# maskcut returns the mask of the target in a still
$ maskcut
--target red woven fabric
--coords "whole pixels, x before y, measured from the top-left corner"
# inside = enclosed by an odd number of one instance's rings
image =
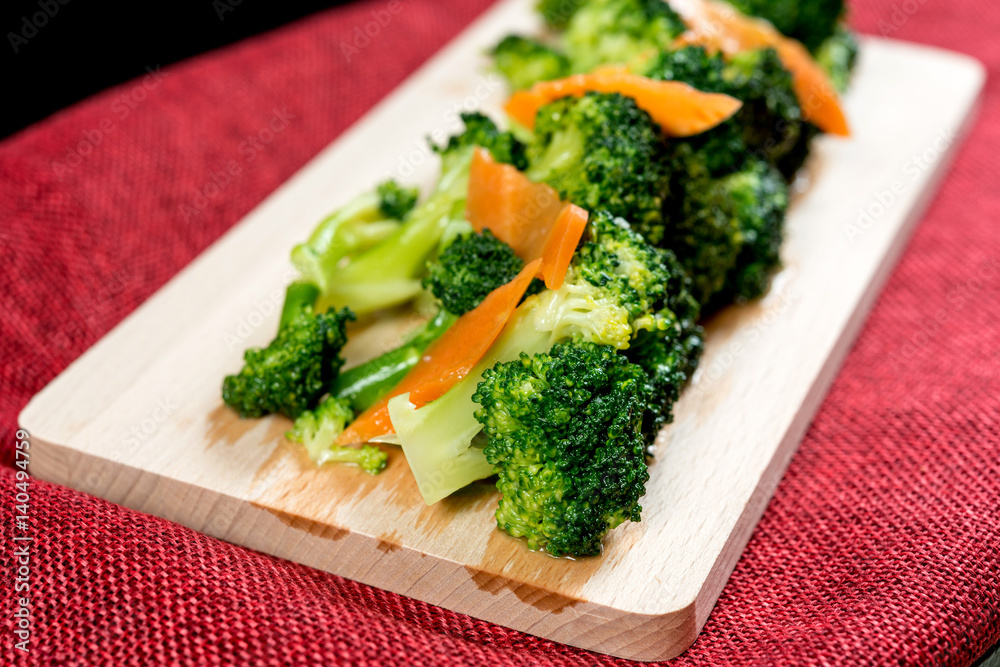
[[[988,64],[991,73],[979,122],[876,307],[697,642],[677,664],[969,664],[1000,638],[1000,352],[1000,190],[1000,83],[1000,5],[984,0],[862,0],[855,8],[854,23],[863,30],[970,52]],[[107,91],[0,143],[0,236],[3,267],[0,412],[4,459],[9,465],[16,414],[31,396],[473,19],[486,2],[411,0],[349,61],[341,48],[385,1],[356,3],[162,71],[162,75]],[[27,657],[11,649],[13,470],[0,467],[6,547],[2,556],[5,660],[44,664],[238,663],[275,665],[309,661],[369,665],[583,665],[623,663],[512,631],[233,546],[64,488],[33,481],[31,498],[33,635]],[[276,112],[288,116],[287,126],[250,158],[240,144],[263,129]],[[240,168],[234,176],[216,177],[232,163]]]

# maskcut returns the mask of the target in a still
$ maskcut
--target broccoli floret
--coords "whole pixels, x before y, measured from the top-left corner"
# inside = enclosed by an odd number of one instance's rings
[[[413,209],[419,197],[419,191],[415,188],[407,188],[402,186],[397,182],[390,179],[378,185],[376,191],[379,198],[379,208],[390,219],[402,220],[409,211]]]
[[[517,35],[508,35],[492,51],[496,68],[508,81],[513,91],[527,88],[539,81],[556,79],[566,76],[569,72],[569,62],[566,56],[535,40]]]
[[[245,363],[239,374],[227,376],[223,384],[223,401],[244,417],[258,417],[271,413],[281,413],[293,419],[315,406],[337,375],[343,363],[340,351],[346,341],[345,323],[355,318],[348,308],[336,312],[314,313],[312,305],[304,304],[293,317],[289,317],[286,325],[281,327],[275,339],[265,348],[250,348],[244,354]]]
[[[787,186],[779,173],[760,159],[750,158],[742,170],[719,178],[712,178],[705,171],[682,173],[668,213],[668,233],[663,246],[673,250],[692,280],[692,292],[701,304],[723,305],[726,299],[746,300],[759,296],[766,287],[770,271],[777,263],[784,216],[788,203]]]
[[[569,20],[563,35],[563,44],[575,72],[589,72],[599,65],[613,63],[636,67],[670,46],[685,29],[685,24],[664,0],[589,0],[582,3]]]
[[[442,171],[438,184],[427,200],[412,209],[401,224],[390,235],[374,246],[355,256],[345,265],[340,265],[333,271],[319,300],[319,306],[348,306],[360,314],[404,303],[419,294],[428,258],[439,248],[447,230],[464,221],[464,212],[470,166],[475,146],[481,146],[489,150],[497,161],[519,164],[522,158],[521,144],[509,133],[499,131],[490,119],[480,113],[461,115],[466,127],[463,132],[450,138],[446,145],[433,147],[441,155]]]
[[[404,188],[395,181],[389,180],[379,185],[374,191],[362,194],[320,222],[307,241],[294,247],[291,256],[293,263],[305,279],[325,291],[328,287],[338,265],[345,257],[366,249],[384,239],[398,229],[399,222],[414,205],[418,196],[416,188]]]
[[[344,463],[356,465],[374,476],[386,467],[387,454],[377,447],[368,444],[358,448],[335,445],[337,437],[354,417],[354,413],[347,400],[328,396],[313,410],[306,410],[295,419],[292,429],[284,434],[288,440],[304,445],[311,459],[318,465],[326,463]]]
[[[627,220],[653,244],[662,236],[662,194],[666,180],[664,149],[658,126],[631,99],[618,94],[589,93],[579,98],[563,98],[541,108],[537,115],[534,140],[527,148],[528,164],[526,175],[534,181],[544,181],[558,191],[561,197],[590,211],[603,210]]]
[[[760,17],[770,21],[781,33],[801,41],[809,50],[814,51],[820,46],[822,42],[832,36],[839,19],[843,16],[845,7],[844,0],[811,0],[807,2],[800,0],[728,0],[743,13]]]
[[[556,344],[548,354],[522,355],[518,360],[499,364],[485,372],[473,399],[482,406],[475,414],[487,439],[483,453],[498,475],[497,486],[501,494],[496,515],[498,527],[513,536],[525,538],[530,549],[543,549],[556,556],[586,556],[600,554],[603,535],[627,520],[640,521],[640,500],[649,476],[645,462],[641,428],[645,406],[645,372],[612,348],[588,343],[569,342]]]
[[[733,301],[743,302],[759,297],[767,290],[773,270],[779,263],[779,253],[783,237],[783,223],[789,201],[787,185],[779,172],[765,162],[758,160],[751,160],[744,169],[720,180],[718,187],[726,192],[740,231],[740,250],[734,267],[728,272],[723,289],[715,299],[717,306],[725,305]]]
[[[843,93],[847,89],[857,58],[859,47],[855,34],[846,25],[840,24],[832,36],[824,41],[816,51],[816,61],[826,72],[837,91]]]
[[[592,213],[583,242],[573,259],[562,286],[527,298],[517,309],[498,340],[468,375],[440,398],[417,410],[402,395],[389,402],[390,416],[425,501],[430,505],[460,488],[491,473],[492,469],[475,443],[480,427],[473,414],[472,397],[483,372],[494,365],[549,351],[557,343],[570,340],[592,343],[626,350],[640,331],[652,331],[665,338],[687,336],[697,315],[697,306],[685,292],[675,295],[666,290],[681,290],[686,277],[670,255],[649,245],[622,220],[600,211]]]
[[[730,88],[729,94],[743,101],[743,105],[731,122],[737,123],[742,130],[743,139],[750,151],[773,163],[793,147],[802,130],[802,112],[794,88],[792,76],[784,66],[773,47],[736,53],[724,66],[723,76]]]
[[[435,262],[430,264],[428,274],[423,281],[423,286],[431,291],[446,310],[457,315],[461,315],[475,308],[493,290],[511,281],[523,269],[524,263],[514,252],[512,248],[495,237],[487,228],[481,233],[469,233],[461,236],[445,249]]]

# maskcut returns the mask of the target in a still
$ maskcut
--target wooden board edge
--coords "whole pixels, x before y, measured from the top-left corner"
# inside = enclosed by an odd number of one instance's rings
[[[556,594],[540,594],[535,586],[511,580],[453,561],[436,558],[376,537],[319,524],[297,516],[283,515],[243,499],[195,487],[189,483],[88,454],[32,436],[32,454],[29,466],[32,477],[84,492],[98,480],[106,487],[101,496],[110,502],[182,525],[208,536],[464,614],[463,609],[477,608],[475,617],[548,640],[625,659],[648,661],[668,660],[682,654],[697,638],[696,602],[663,614],[639,614]],[[196,521],[180,508],[198,506]]]

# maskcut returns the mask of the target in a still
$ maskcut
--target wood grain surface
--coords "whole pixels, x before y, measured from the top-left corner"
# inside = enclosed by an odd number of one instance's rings
[[[979,65],[963,56],[882,40],[866,39],[847,109],[854,133],[849,140],[822,138],[789,215],[782,267],[769,294],[757,303],[729,309],[709,322],[703,365],[676,407],[676,421],[662,432],[643,504],[642,520],[611,532],[602,556],[571,561],[529,551],[494,527],[496,491],[488,482],[474,485],[431,507],[424,506],[400,450],[384,444],[391,457],[386,472],[373,478],[352,467],[314,468],[301,449],[282,441],[290,422],[280,416],[242,422],[220,402],[221,379],[239,368],[244,348],[268,343],[275,330],[284,287],[292,276],[287,253],[325,213],[388,175],[426,186],[433,182],[437,166],[421,139],[458,130],[458,110],[481,107],[497,117],[506,92],[497,76],[486,73],[483,50],[509,32],[536,29],[529,2],[518,0],[495,7],[37,395],[19,417],[32,436],[31,474],[184,524],[213,536],[560,642],[627,658],[650,660],[674,657],[695,641],[848,348],[964,132],[984,77]],[[346,353],[353,364],[389,347],[415,319],[401,312],[354,338]]]

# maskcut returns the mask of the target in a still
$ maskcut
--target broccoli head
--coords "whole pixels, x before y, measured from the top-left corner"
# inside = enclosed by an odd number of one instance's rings
[[[721,179],[717,187],[727,193],[732,213],[737,221],[740,235],[740,248],[735,264],[728,273],[722,290],[715,300],[719,306],[735,301],[743,302],[759,297],[767,290],[773,270],[779,263],[779,253],[783,235],[783,223],[789,200],[787,185],[779,172],[762,160],[750,160],[744,169]]]
[[[662,194],[666,181],[666,167],[663,159],[664,149],[658,126],[631,99],[618,94],[588,93],[578,98],[563,98],[540,108],[536,121],[534,141],[527,148],[528,167],[525,174],[534,181],[543,181],[558,191],[561,197],[591,211],[604,210],[627,221],[654,244],[662,237]]]
[[[542,15],[549,27],[556,30],[563,30],[578,8],[588,0],[539,0],[537,7],[538,12]]]
[[[419,191],[415,188],[407,188],[402,186],[397,182],[390,179],[378,185],[376,191],[379,201],[379,210],[389,218],[400,220],[414,207],[419,197]]]
[[[799,0],[728,0],[743,13],[766,19],[772,23],[780,32],[801,42],[811,51],[815,51],[823,41],[832,36],[845,8],[844,0],[811,0],[807,2]]]
[[[535,40],[517,35],[508,35],[493,50],[492,54],[497,69],[508,81],[513,91],[527,88],[539,81],[556,79],[566,76],[569,72],[569,62],[566,56]]]
[[[446,310],[456,315],[461,315],[475,308],[493,290],[511,281],[523,268],[524,263],[514,252],[512,248],[495,237],[487,228],[481,233],[468,233],[460,236],[447,247],[436,260],[429,265],[428,275],[424,278],[423,285],[432,292]]]
[[[582,2],[570,18],[563,34],[563,43],[574,72],[589,72],[599,65],[611,63],[627,65],[631,67],[639,66],[660,51],[668,48],[685,29],[685,24],[664,0],[589,0]]]
[[[265,348],[248,349],[244,355],[244,366],[237,375],[226,376],[223,385],[223,401],[244,417],[258,417],[271,413],[281,413],[293,419],[316,405],[338,373],[343,363],[340,351],[346,341],[346,323],[355,317],[348,308],[336,312],[314,313],[311,305],[305,305],[279,331],[275,339]]]
[[[801,109],[794,89],[792,76],[782,63],[776,51],[772,48],[740,52],[732,56],[725,66],[723,75],[730,87],[730,94],[743,101],[743,105],[732,121],[739,125],[748,149],[773,163],[793,147],[801,132],[803,123]]]
[[[356,465],[370,474],[376,474],[385,468],[387,460],[387,454],[377,447],[368,444],[358,448],[335,445],[336,439],[346,426],[355,416],[348,400],[331,396],[327,396],[315,409],[302,412],[295,420],[292,429],[285,434],[288,440],[304,445],[311,459],[318,465],[326,463],[343,463]]]
[[[462,167],[466,161],[471,161],[471,153],[476,146],[487,148],[496,161],[514,165],[520,169],[524,169],[524,146],[509,132],[501,132],[490,118],[479,112],[467,112],[460,115],[465,127],[463,131],[450,137],[443,145],[431,144],[432,149],[442,158],[442,172],[448,172],[457,166]]]
[[[486,371],[473,398],[481,407],[475,414],[487,439],[483,453],[498,475],[497,486],[501,495],[496,515],[498,527],[515,537],[525,538],[530,549],[544,549],[555,556],[586,556],[599,554],[603,535],[626,520],[639,521],[647,474],[641,428],[645,406],[645,372],[610,347],[578,342],[558,343],[548,352],[500,364]]]
[[[770,271],[777,263],[784,216],[788,203],[787,187],[779,172],[759,159],[749,158],[742,170],[717,178],[710,177],[706,171],[684,173],[676,180],[670,207],[667,212],[668,224],[664,246],[672,249],[692,280],[692,293],[701,304],[723,305],[720,299],[746,300],[758,296],[765,289]]]

